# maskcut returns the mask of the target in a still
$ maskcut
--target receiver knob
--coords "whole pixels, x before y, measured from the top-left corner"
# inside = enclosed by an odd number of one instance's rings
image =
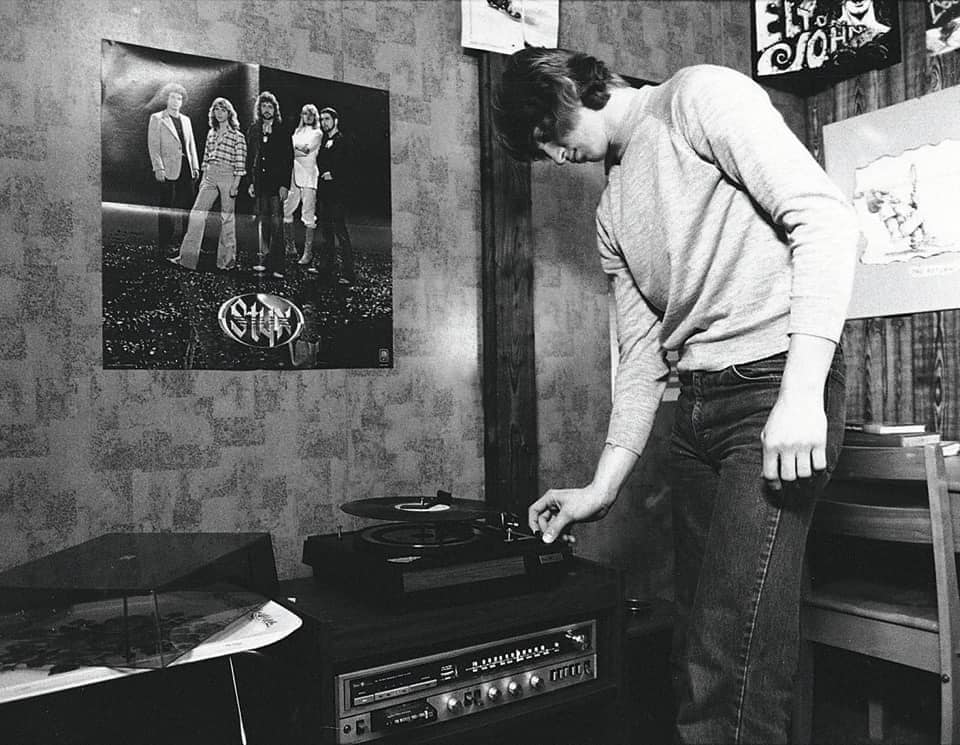
[[[536,675],[532,675],[529,682],[530,687],[535,690],[542,690],[544,687],[544,681],[540,676]]]
[[[510,681],[507,686],[507,690],[511,697],[515,697],[519,696],[521,692],[521,688],[520,684],[515,681]]]
[[[586,634],[570,629],[565,632],[565,636],[566,638],[576,650],[581,651],[585,650],[588,646],[588,640]]]
[[[453,714],[458,714],[463,710],[463,706],[460,700],[455,697],[448,698],[446,703],[446,707],[449,712]]]
[[[498,688],[494,686],[490,686],[487,690],[487,697],[491,702],[495,702],[499,700],[501,696],[501,692]]]

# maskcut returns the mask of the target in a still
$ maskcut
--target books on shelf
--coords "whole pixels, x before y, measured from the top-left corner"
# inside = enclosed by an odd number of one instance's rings
[[[926,428],[924,424],[910,423],[895,423],[873,422],[867,422],[858,426],[863,432],[871,434],[898,434],[902,435],[917,434],[922,434],[926,432]]]
[[[939,446],[941,453],[944,457],[951,457],[960,455],[960,441],[940,441]],[[882,447],[888,448],[893,446],[886,445],[880,446],[852,445],[844,443],[844,450],[857,451],[867,450],[871,448]]]
[[[936,443],[941,441],[941,435],[937,433],[904,434],[892,433],[872,433],[858,429],[846,428],[844,436],[844,446],[884,447],[913,447]]]
[[[924,424],[910,423],[865,422],[867,423],[847,423],[844,429],[843,446],[852,448],[869,447],[881,448],[904,447],[918,447],[930,444],[939,444],[942,455],[947,457],[960,455],[960,441],[952,440],[943,440],[941,434],[934,432],[927,432]]]

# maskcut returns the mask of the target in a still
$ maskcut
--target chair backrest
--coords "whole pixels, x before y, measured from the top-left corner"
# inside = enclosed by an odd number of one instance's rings
[[[943,457],[936,445],[920,447],[901,448],[845,447],[842,451],[829,486],[821,498],[816,511],[814,526],[816,532],[908,543],[933,544],[931,507],[935,507],[936,515],[950,515],[950,502]],[[953,546],[951,530],[943,539]]]
[[[957,581],[955,532],[960,534],[960,527],[954,521],[947,467],[938,443],[921,447],[899,448],[846,447],[842,451],[832,479],[841,490],[845,486],[860,487],[858,497],[852,502],[845,498],[833,500],[829,488],[817,510],[816,523],[819,529],[829,532],[884,540],[932,544],[936,584],[941,676],[949,676],[942,682],[957,681],[951,688],[952,708],[941,722],[955,742],[959,731],[956,715],[960,712],[960,666],[957,659],[960,648],[960,597]],[[870,485],[906,486],[910,482],[925,485],[926,505],[918,502],[908,507],[870,502]]]
[[[833,481],[853,481],[922,482],[928,480],[926,445],[922,447],[892,447],[888,448],[870,447],[844,447],[832,477]],[[930,446],[932,454],[939,455],[938,446]]]

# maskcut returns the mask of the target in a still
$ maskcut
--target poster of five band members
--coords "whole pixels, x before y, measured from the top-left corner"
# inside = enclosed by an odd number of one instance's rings
[[[183,369],[284,369],[392,367],[392,259],[389,98],[386,91],[307,76],[260,65],[189,55],[106,40],[102,41],[101,110],[104,368]]]

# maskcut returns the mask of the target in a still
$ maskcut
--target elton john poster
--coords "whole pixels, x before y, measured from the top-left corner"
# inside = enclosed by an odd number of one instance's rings
[[[793,85],[801,92],[808,93],[870,70],[887,67],[901,61],[901,49],[898,5],[896,0],[753,0],[754,38],[754,77],[761,82],[774,85],[779,81]]]
[[[361,368],[393,366],[392,257],[389,92],[270,68],[253,62],[230,61],[103,40],[101,62],[101,116],[103,343],[105,369],[191,369],[204,370]]]

